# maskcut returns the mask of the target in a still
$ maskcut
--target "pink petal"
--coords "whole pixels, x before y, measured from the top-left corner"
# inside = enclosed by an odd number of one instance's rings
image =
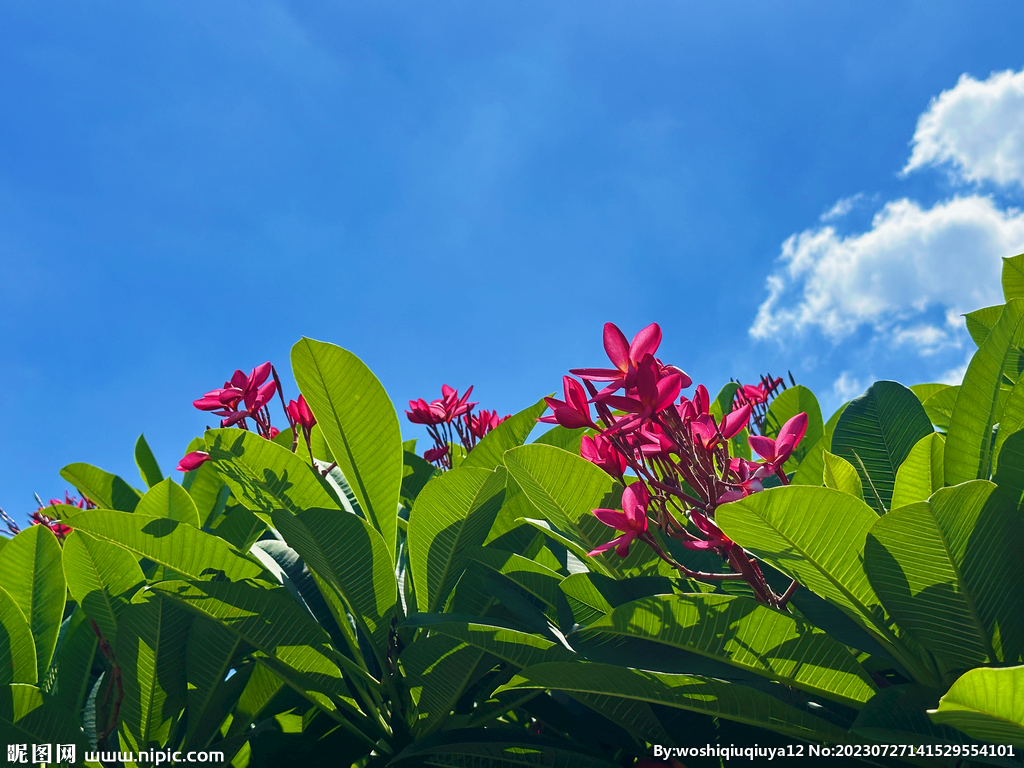
[[[620,557],[625,558],[628,554],[630,545],[637,535],[636,531],[628,531],[618,538],[619,543],[616,548],[616,552]]]
[[[778,442],[782,442],[785,440],[793,439],[791,445],[795,448],[806,432],[808,419],[807,414],[802,412],[796,415],[787,421],[780,430],[778,437]]]
[[[776,441],[767,437],[756,435],[749,435],[748,442],[751,448],[761,457],[769,461],[774,461],[776,454]]]
[[[627,371],[629,360],[631,359],[630,348],[625,336],[617,326],[610,322],[605,324],[603,333],[604,347],[609,359],[618,370],[624,373]]]
[[[625,531],[631,528],[630,522],[627,515],[620,511],[605,509],[596,509],[592,511],[596,518],[606,525],[621,531]]]
[[[724,417],[721,427],[721,432],[726,439],[732,438],[742,430],[747,424],[749,420],[751,409],[750,405],[746,404],[739,409],[731,412]]]
[[[638,361],[648,354],[653,356],[656,352],[662,340],[662,331],[657,323],[653,323],[648,326],[637,333],[629,347],[628,353],[631,360]]]
[[[590,556],[594,556],[606,552],[619,544],[620,537],[617,537],[606,543],[601,545],[587,553]]]
[[[622,379],[623,372],[616,369],[583,368],[581,369],[571,369],[570,373],[585,379],[595,381],[613,381]]]
[[[643,404],[639,401],[634,399],[621,396],[610,395],[603,398],[602,402],[616,409],[630,413],[639,413],[643,411]]]
[[[177,467],[178,471],[186,472],[196,468],[211,458],[208,452],[200,451],[193,451],[182,458]]]
[[[591,425],[590,419],[569,406],[561,406],[554,409],[554,416],[558,424],[569,429],[574,429]]]
[[[270,375],[272,367],[269,361],[253,369],[248,381],[249,385],[253,387],[257,387],[263,384]]]
[[[693,404],[698,414],[705,414],[709,413],[709,407],[710,401],[709,394],[705,386],[702,384],[696,388],[693,400]]]
[[[673,403],[680,392],[682,387],[682,377],[678,374],[673,373],[659,381],[657,385],[657,403],[654,409],[658,412],[663,410]]]

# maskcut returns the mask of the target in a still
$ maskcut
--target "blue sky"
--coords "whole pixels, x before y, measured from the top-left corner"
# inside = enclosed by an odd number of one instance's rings
[[[286,371],[290,345],[305,334],[355,351],[377,374],[396,403],[473,383],[482,406],[515,412],[557,388],[566,368],[602,364],[601,325],[611,319],[630,335],[653,320],[664,327],[662,356],[714,390],[728,379],[787,370],[818,393],[827,412],[877,378],[954,381],[971,348],[957,314],[998,301],[999,258],[1023,251],[1024,87],[1019,39],[1024,6],[1005,3],[727,3],[645,2],[536,3],[516,2],[5,3],[0,15],[0,373],[0,506],[19,519],[34,508],[31,494],[62,494],[61,466],[84,460],[138,481],[131,446],[144,431],[168,473],[192,437],[213,421],[189,404],[231,374],[269,359]]]

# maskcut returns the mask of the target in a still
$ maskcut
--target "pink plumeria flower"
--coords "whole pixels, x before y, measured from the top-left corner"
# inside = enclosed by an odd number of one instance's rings
[[[600,435],[592,436],[583,436],[581,446],[581,456],[597,466],[610,475],[617,478],[621,478],[627,466],[627,459],[615,447],[611,441]]]
[[[626,557],[629,551],[629,547],[633,540],[639,537],[643,540],[650,538],[646,508],[649,501],[649,494],[646,487],[639,481],[625,488],[622,495],[622,511],[607,509],[596,509],[592,512],[601,522],[624,533],[589,552],[588,555],[592,556],[605,552],[614,547],[619,557]]]
[[[204,451],[194,451],[185,455],[178,463],[177,470],[183,472],[194,470],[202,464],[211,459],[210,454]]]
[[[573,369],[569,372],[590,381],[610,382],[608,386],[598,394],[599,398],[624,388],[628,392],[635,387],[637,373],[640,364],[646,355],[655,355],[663,337],[660,327],[657,323],[650,324],[635,335],[631,343],[627,343],[626,337],[618,327],[612,323],[605,323],[603,337],[605,351],[615,368],[611,369],[588,368],[584,369]],[[663,373],[678,373],[683,381],[682,387],[687,387],[692,383],[689,377],[679,369],[668,366],[661,366],[659,360],[658,365]]]
[[[290,400],[286,407],[288,414],[294,423],[300,425],[307,434],[316,423],[316,420],[304,398],[300,393],[298,400]]]
[[[563,376],[564,401],[549,397],[544,399],[553,412],[552,415],[542,417],[536,420],[542,423],[556,423],[566,428],[573,429],[584,427],[598,428],[591,418],[590,407],[586,393],[582,385],[570,376]]]
[[[635,429],[652,416],[671,406],[679,395],[684,381],[680,372],[673,372],[662,377],[659,364],[649,353],[639,364],[636,377],[636,398],[613,395],[599,395],[604,403],[634,415],[616,423],[615,427],[607,431],[606,434]]]
[[[424,460],[431,463],[435,463],[443,459],[449,452],[449,446],[445,445],[445,446],[438,447],[426,450],[423,455]]]
[[[696,527],[708,538],[704,540],[681,540],[680,543],[685,547],[692,550],[708,550],[728,546],[733,543],[713,522],[697,509],[690,509],[690,517]]]
[[[780,430],[778,436],[774,439],[758,435],[751,435],[748,439],[751,448],[766,461],[771,468],[778,473],[801,441],[807,429],[807,413],[799,413],[787,421]]]

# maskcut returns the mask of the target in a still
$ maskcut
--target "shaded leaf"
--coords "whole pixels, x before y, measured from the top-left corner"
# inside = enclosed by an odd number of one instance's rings
[[[163,476],[155,457],[146,440],[143,434],[140,434],[135,446],[135,460],[147,488],[151,488],[163,480]]]

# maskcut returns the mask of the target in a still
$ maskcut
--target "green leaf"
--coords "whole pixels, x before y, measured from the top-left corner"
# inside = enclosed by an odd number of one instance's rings
[[[275,509],[287,509],[295,514],[309,507],[331,508],[339,505],[322,476],[295,454],[249,431],[237,429],[207,430],[205,437],[213,465],[231,488],[237,501],[250,509],[267,515]]]
[[[505,497],[506,471],[466,467],[464,462],[459,468],[437,476],[420,493],[410,515],[407,538],[413,581],[416,586],[418,605],[426,612],[432,612],[440,606],[464,571],[464,564],[459,556],[461,550],[482,545],[494,522]]]
[[[832,437],[839,420],[851,402],[846,402],[837,409],[829,418],[824,427],[823,448],[826,450],[831,450],[831,445]]]
[[[868,532],[879,518],[864,502],[848,494],[831,489],[806,486],[788,486],[767,490],[719,507],[716,511],[716,522],[727,536],[760,558],[843,610],[862,627],[872,630],[889,654],[908,669],[919,667],[912,655],[900,644],[891,630],[880,600],[870,585],[862,563],[862,554]],[[918,670],[924,679],[928,672]]]
[[[1012,299],[1024,298],[1024,254],[1003,258],[1002,277],[1002,283],[1004,298],[1008,301]]]
[[[937,429],[944,432],[948,432],[953,411],[960,389],[960,385],[948,387],[932,395],[924,404],[927,415]]]
[[[421,739],[439,726],[471,683],[484,652],[477,648],[444,635],[439,634],[417,640],[404,649],[399,659],[412,700],[416,707],[415,734]]]
[[[673,595],[672,580],[662,576],[645,576],[622,579],[614,579],[599,573],[575,573],[562,580],[559,586],[567,597],[573,610],[577,623],[588,624],[598,617],[611,613],[614,608],[637,599],[654,595]]]
[[[808,454],[813,446],[824,434],[824,426],[820,407],[814,394],[806,387],[799,385],[784,390],[771,402],[766,419],[764,435],[775,438],[784,424],[791,418],[802,412],[807,414],[807,427],[804,437],[790,459],[786,463],[785,470],[789,472],[795,470],[797,466]]]
[[[93,663],[98,644],[98,640],[85,612],[79,605],[66,621],[67,625],[58,642],[55,658],[57,681],[56,696],[70,712],[81,712],[85,702],[91,680]]]
[[[997,323],[969,363],[953,410],[945,447],[944,464],[945,482],[951,485],[979,478],[989,478],[991,458],[990,450],[993,425],[1000,421],[1001,391],[1004,370],[1011,361],[1015,364],[1019,348],[1024,342],[1024,299],[1015,299],[1008,302]]]
[[[145,583],[145,578],[136,558],[127,550],[107,540],[96,538],[83,530],[75,530],[64,540],[63,563],[69,591],[90,619],[95,621],[100,630],[111,645],[115,645],[117,630],[117,617],[128,604],[137,588]]]
[[[151,488],[163,480],[163,475],[159,467],[158,463],[143,434],[140,434],[135,446],[135,460],[147,488]]]
[[[824,459],[826,439],[824,435],[810,447],[799,464],[792,478],[791,483],[797,485],[812,485],[816,486],[821,484],[824,470]]]
[[[1024,542],[1016,508],[996,493],[994,484],[980,480],[936,491],[927,502],[920,502],[898,509],[876,521],[867,538],[863,563],[870,582],[886,608],[896,621],[952,670],[999,661],[1015,661],[1024,643],[1024,615],[1017,604],[1024,589],[1022,569],[1011,566]],[[993,567],[993,563],[1003,563],[1011,567]]]
[[[998,430],[993,448],[992,454],[995,459],[993,463],[996,469],[998,468],[998,461],[1003,445],[1010,436],[1024,428],[1024,380],[1019,380],[1013,387],[1005,399],[1000,415]]]
[[[48,743],[75,744],[76,756],[84,751],[87,747],[82,729],[78,727],[75,716],[54,697],[45,696],[36,685],[15,683],[0,687],[0,731],[6,744],[16,743],[41,744]]]
[[[938,708],[928,712],[933,722],[954,727],[975,738],[997,744],[1011,744],[1018,747],[1024,747],[1024,697],[1019,695],[1024,688],[1024,666],[997,669],[985,668],[972,669],[959,678],[940,700]]]
[[[540,688],[560,690],[570,693],[595,693],[643,701],[703,713],[765,728],[802,739],[840,742],[845,739],[845,730],[790,706],[767,694],[748,687],[700,676],[667,674],[589,662],[548,662],[524,669],[508,683],[498,688],[495,693],[513,689]]]
[[[61,477],[76,487],[79,492],[99,507],[130,512],[134,510],[142,494],[119,477],[91,465],[80,463],[73,463],[60,470]]]
[[[184,488],[169,478],[152,486],[139,502],[135,510],[136,513],[153,517],[165,517],[192,525],[197,528],[201,526],[201,522],[197,508],[188,492]]]
[[[590,558],[585,554],[617,534],[594,517],[592,511],[596,508],[617,508],[620,502],[621,486],[589,461],[552,446],[532,444],[510,450],[505,455],[505,463],[510,473],[534,507],[562,534],[572,536],[575,554],[585,562],[600,561],[607,569],[611,564],[613,571],[629,567],[629,557],[625,563],[615,555],[604,554]]]
[[[427,483],[439,470],[411,451],[406,450],[403,454],[404,468],[401,496],[410,508],[420,492]]]
[[[639,638],[648,643],[652,660],[670,649],[683,650],[733,665],[741,669],[856,707],[871,698],[877,689],[846,647],[804,620],[766,607],[749,598],[715,594],[689,594],[646,597],[617,607],[611,613],[568,635],[570,644],[584,643],[583,651],[600,645],[605,658],[627,658],[624,652],[628,644]]]
[[[892,501],[893,509],[909,504],[927,499],[935,491],[944,487],[944,437],[937,433],[932,433],[921,439],[913,448],[907,458],[898,469]]]
[[[539,635],[504,626],[485,619],[450,614],[423,613],[410,616],[404,623],[403,627],[429,630],[431,634],[442,635],[489,653],[497,658],[521,668],[547,661],[563,661],[573,659],[576,655],[565,646]]]
[[[1005,305],[1000,304],[983,308],[964,315],[967,329],[977,347],[981,346],[998,320]]]
[[[852,401],[840,417],[832,437],[831,452],[847,460],[857,469],[862,481],[863,498],[880,513],[884,513],[891,505],[897,470],[918,441],[933,431],[931,423],[921,403],[909,389],[895,382],[879,381],[871,385],[865,394]]]
[[[299,553],[308,568],[334,589],[351,611],[357,623],[374,642],[377,653],[382,657],[386,647],[391,618],[395,613],[398,597],[394,568],[385,543],[379,533],[361,518],[336,510],[310,509],[296,516],[277,510],[273,516],[275,525],[289,545]]]
[[[185,653],[191,616],[179,607],[148,592],[140,592],[121,614],[117,644],[114,653],[121,671],[124,695],[120,710],[121,734],[133,751],[164,747],[169,743],[186,701]]]
[[[556,610],[565,600],[564,594],[559,587],[563,577],[556,571],[530,559],[523,556],[489,547],[477,547],[465,550],[464,554],[466,558],[482,565],[494,572],[503,576],[549,607]]]
[[[855,467],[843,458],[825,450],[823,454],[823,480],[826,487],[845,492],[863,500],[863,493],[861,479]]]
[[[920,384],[910,385],[909,388],[918,398],[923,403],[932,395],[950,386],[946,384],[936,383],[924,383]]]
[[[293,673],[284,678],[286,682],[307,686],[312,690],[349,703],[354,712],[354,704],[337,662],[342,658],[331,646],[328,635],[292,597],[284,587],[263,587],[249,582],[191,582],[173,581],[153,585],[152,590],[203,617],[214,620],[265,655],[260,661],[279,674]]]
[[[239,696],[248,680],[248,675],[234,674],[231,680],[225,680],[233,665],[237,663],[240,655],[250,649],[237,634],[218,622],[202,616],[195,616],[189,631],[185,662],[187,679],[189,684],[187,695],[188,716],[187,731],[182,743],[187,748],[202,748],[206,746],[235,704],[234,697],[224,701],[225,689],[233,690],[235,697]]]
[[[720,422],[722,416],[731,412],[736,392],[740,389],[740,384],[731,380],[721,388],[715,399],[710,405],[709,412]]]
[[[927,710],[937,706],[941,691],[916,684],[902,684],[885,688],[861,709],[851,729],[854,734],[881,744],[963,744],[965,738],[952,727],[936,725],[929,718]]]
[[[46,525],[34,525],[20,532],[0,551],[0,574],[4,574],[3,587],[24,615],[33,636],[37,666],[37,680],[44,680],[54,652],[65,606],[66,584],[62,562],[62,550],[54,535]]]
[[[576,429],[568,429],[559,425],[557,425],[539,436],[533,443],[551,445],[575,454],[579,455],[582,439],[588,430],[585,427]]]
[[[213,575],[222,574],[232,580],[260,577],[263,573],[262,567],[236,552],[223,540],[184,523],[166,518],[158,518],[109,510],[91,510],[75,516],[75,529],[114,543],[191,578],[199,579]]]
[[[10,683],[24,683],[33,684],[38,681],[39,675],[36,659],[35,644],[25,615],[14,599],[4,589],[0,588],[0,686],[6,687]]]
[[[460,467],[479,467],[491,470],[502,464],[505,451],[523,444],[537,423],[537,419],[548,408],[545,400],[541,399],[537,403],[510,417],[483,438],[479,444],[475,446],[463,462]]]
[[[403,474],[403,453],[400,427],[394,407],[383,387],[370,370],[352,353],[334,345],[303,338],[293,346],[291,357],[295,378],[318,423],[339,467],[351,486],[367,519],[383,536],[390,558],[394,562],[397,537],[397,511]]]

